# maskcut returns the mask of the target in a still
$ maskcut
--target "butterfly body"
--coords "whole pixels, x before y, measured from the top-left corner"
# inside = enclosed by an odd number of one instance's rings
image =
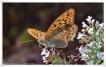
[[[35,29],[29,28],[28,29],[28,33],[32,35],[33,37],[37,39],[38,43],[46,47],[53,47],[54,46],[58,48],[66,48],[68,44],[69,41],[74,41],[74,39],[76,35],[78,28],[76,24],[74,24],[74,17],[75,13],[74,9],[70,9],[68,10],[59,16],[51,25],[47,31],[48,32],[42,32]]]

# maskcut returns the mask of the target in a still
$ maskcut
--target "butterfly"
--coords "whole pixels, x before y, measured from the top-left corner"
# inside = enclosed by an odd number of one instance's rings
[[[35,29],[29,28],[27,29],[29,30],[27,30],[29,34],[33,36],[33,37],[37,39],[38,43],[48,48],[49,47],[53,47],[54,46],[58,48],[66,48],[68,44],[69,41],[74,41],[75,36],[76,38],[77,29],[78,31],[78,27],[75,23],[74,25],[74,19],[75,13],[74,8],[73,10],[72,8],[68,10],[61,14],[51,25],[47,31],[48,32],[43,32]]]

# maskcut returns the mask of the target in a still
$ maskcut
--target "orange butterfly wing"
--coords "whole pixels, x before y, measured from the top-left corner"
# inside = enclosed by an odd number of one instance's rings
[[[73,24],[74,22],[74,17],[75,13],[74,8],[73,10],[72,8],[68,10],[63,13],[52,23],[47,32],[46,39],[50,39],[52,37],[50,37],[53,32],[54,34],[54,31],[67,24]],[[61,32],[63,31],[62,29]]]
[[[29,34],[33,36],[34,38],[39,39],[45,39],[46,33],[47,32],[42,32],[31,28],[27,28],[29,29],[27,30]]]

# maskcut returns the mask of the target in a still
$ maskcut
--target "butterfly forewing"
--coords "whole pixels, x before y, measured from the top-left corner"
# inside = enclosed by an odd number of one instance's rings
[[[74,9],[70,9],[68,10],[62,14],[52,23],[47,32],[46,39],[50,38],[48,39],[50,39],[52,35],[50,34],[54,33],[54,31],[67,24],[73,24],[74,22],[74,17],[75,13]],[[63,31],[62,29],[61,33]]]
[[[29,29],[27,30],[29,34],[33,36],[33,37],[37,39],[42,39],[40,38],[45,39],[46,33],[47,32],[42,32],[31,28],[27,28]]]

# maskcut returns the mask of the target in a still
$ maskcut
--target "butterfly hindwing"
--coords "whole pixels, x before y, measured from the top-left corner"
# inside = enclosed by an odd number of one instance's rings
[[[65,48],[68,44],[69,41],[73,41],[76,35],[78,29],[77,25],[74,24],[72,25],[62,32],[61,32],[49,40],[56,41],[54,40],[58,40],[59,41],[54,43],[57,44],[55,46],[59,48]],[[61,41],[61,45],[60,43]]]
[[[64,35],[66,35],[66,42],[68,43],[70,41],[74,41],[74,39],[76,36],[78,30],[78,26],[75,24],[74,24],[66,30],[65,31]]]

